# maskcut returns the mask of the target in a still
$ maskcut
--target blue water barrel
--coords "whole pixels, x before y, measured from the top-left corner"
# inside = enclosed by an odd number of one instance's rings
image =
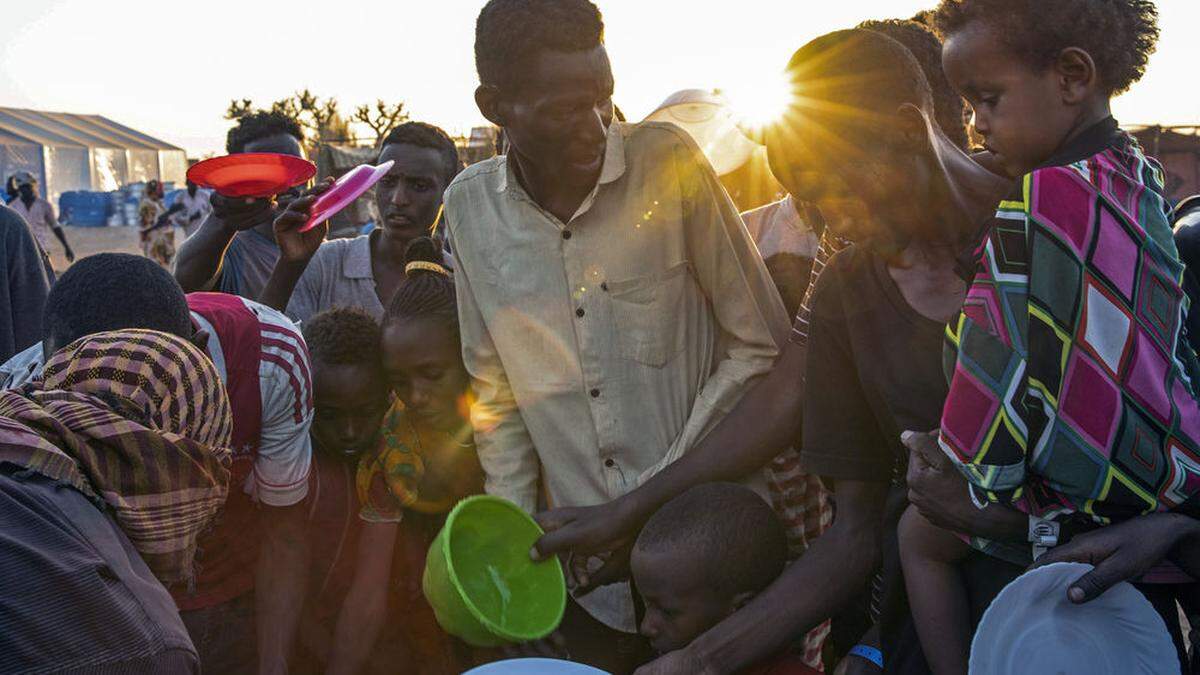
[[[112,209],[109,194],[101,192],[77,191],[70,191],[62,194],[60,198],[59,209],[61,221],[74,226],[94,227],[105,226]]]

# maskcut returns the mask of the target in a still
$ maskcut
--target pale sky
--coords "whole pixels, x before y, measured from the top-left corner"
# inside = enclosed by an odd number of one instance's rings
[[[323,96],[337,96],[344,111],[379,98],[406,101],[412,117],[460,134],[482,121],[471,96],[476,83],[472,48],[475,17],[484,0],[201,0],[190,2],[155,0],[37,0],[7,3],[0,20],[0,105],[66,112],[100,114],[188,149],[190,156],[222,152],[228,122],[221,118],[230,98],[250,97],[261,106],[306,87]],[[616,81],[615,100],[631,119],[640,119],[672,92],[689,87],[745,90],[758,81],[771,82],[793,51],[814,36],[870,18],[907,17],[937,0],[599,0]],[[1200,21],[1200,0],[1159,0],[1162,37],[1146,78],[1115,103],[1121,123],[1200,124],[1200,97],[1189,91],[1200,63],[1200,43],[1194,32]]]

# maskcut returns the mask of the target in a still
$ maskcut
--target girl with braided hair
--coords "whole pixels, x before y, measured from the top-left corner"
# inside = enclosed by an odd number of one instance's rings
[[[378,448],[361,459],[356,480],[363,521],[356,575],[338,621],[329,673],[356,672],[369,654],[386,615],[400,610],[413,667],[424,673],[459,673],[473,665],[471,648],[442,632],[422,594],[421,581],[426,552],[450,509],[463,497],[482,492],[483,480],[469,420],[469,377],[462,362],[454,281],[433,238],[422,237],[411,242],[406,252],[405,278],[394,295],[383,318],[382,361],[397,400],[385,417]]]

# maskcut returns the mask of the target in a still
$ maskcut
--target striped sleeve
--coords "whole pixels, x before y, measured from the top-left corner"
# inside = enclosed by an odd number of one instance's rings
[[[313,399],[310,362],[306,346],[297,327],[281,313],[256,303],[246,303],[259,318],[262,347],[259,368],[263,423],[260,449],[256,458],[253,472],[255,497],[263,503],[272,506],[290,506],[302,500],[307,494],[308,478],[312,462],[312,448],[309,433],[313,417]]]
[[[822,233],[811,271],[808,285],[793,324],[790,340],[793,344],[804,346],[808,341],[813,291],[816,287],[819,278],[830,258],[836,253],[849,246],[850,242],[834,234],[827,227]]]

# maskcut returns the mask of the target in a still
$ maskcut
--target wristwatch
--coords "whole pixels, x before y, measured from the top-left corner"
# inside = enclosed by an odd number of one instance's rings
[[[1060,523],[1030,515],[1029,519],[1028,540],[1032,547],[1033,559],[1037,559],[1049,549],[1059,545]]]

